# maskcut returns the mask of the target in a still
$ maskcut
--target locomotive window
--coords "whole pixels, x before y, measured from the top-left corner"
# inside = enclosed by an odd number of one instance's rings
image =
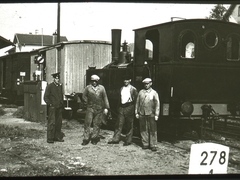
[[[205,33],[204,37],[204,41],[207,46],[207,47],[212,48],[216,47],[216,46],[218,42],[218,37],[216,33],[211,31],[206,33]]]
[[[150,30],[146,32],[145,37],[145,60],[149,60],[153,62],[158,60],[159,56],[159,31],[156,29],[152,29],[154,30]]]
[[[195,57],[194,50],[194,43],[190,42],[186,45],[185,57],[188,58],[194,58]]]
[[[239,61],[240,59],[240,38],[236,35],[232,35],[234,36],[230,36],[227,40],[227,60],[232,61]]]
[[[240,17],[240,6],[238,6],[238,17]]]
[[[181,43],[180,45],[181,51],[180,49],[181,53],[180,51],[181,55],[181,58],[191,59],[195,58],[195,39],[193,33],[189,32],[186,32],[188,33],[185,33],[181,36],[179,37],[181,38],[180,43]]]
[[[145,60],[152,60],[153,58],[153,43],[149,40],[147,38],[145,45]]]

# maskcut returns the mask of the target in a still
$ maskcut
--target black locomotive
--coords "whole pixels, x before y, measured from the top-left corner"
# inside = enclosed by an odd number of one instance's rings
[[[131,75],[132,79],[132,83],[139,91],[142,87],[142,80],[146,77],[151,77],[153,81],[153,87],[159,94],[161,103],[160,114],[158,124],[159,140],[161,137],[161,132],[170,133],[175,135],[179,135],[189,131],[194,131],[201,135],[202,122],[212,116],[218,116],[218,118],[225,118],[238,115],[239,111],[240,89],[240,26],[236,24],[222,21],[205,19],[193,19],[187,20],[174,21],[142,28],[135,29],[135,38],[134,43],[133,60],[126,42],[123,43],[122,50],[120,53],[121,43],[121,30],[116,29],[112,31],[112,62],[101,69],[88,69],[86,79],[88,83],[92,74],[96,74],[101,77],[100,83],[104,85],[106,89],[109,99],[113,118],[114,120],[117,108],[116,104],[119,91],[122,84],[121,77],[125,74]]]

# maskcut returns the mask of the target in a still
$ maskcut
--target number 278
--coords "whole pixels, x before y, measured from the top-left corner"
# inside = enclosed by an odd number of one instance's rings
[[[200,164],[201,165],[208,165],[205,161],[207,160],[208,156],[211,155],[213,155],[210,157],[212,157],[209,166],[210,165],[212,164],[217,154],[217,151],[210,151],[210,152],[208,155],[208,152],[207,151],[203,151],[201,154],[202,157],[203,155],[203,159]],[[225,163],[226,161],[226,152],[224,151],[223,150],[220,154],[219,160],[219,164],[221,164],[221,165]]]

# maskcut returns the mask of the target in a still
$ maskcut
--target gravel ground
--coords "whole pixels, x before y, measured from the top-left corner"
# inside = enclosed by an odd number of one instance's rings
[[[62,131],[66,134],[64,138],[65,142],[56,142],[53,144],[46,143],[46,125],[39,123],[25,121],[24,119],[14,117],[13,114],[17,108],[6,108],[5,110],[7,113],[0,118],[0,140],[1,148],[0,177],[39,176],[99,176],[146,175],[187,175],[190,155],[188,150],[194,142],[190,140],[179,141],[176,145],[179,147],[174,146],[170,143],[165,141],[158,143],[158,152],[153,152],[150,150],[142,150],[139,137],[134,137],[132,146],[124,146],[122,141],[118,144],[111,145],[106,144],[113,135],[113,131],[107,130],[102,130],[101,135],[105,137],[96,145],[89,144],[85,146],[80,145],[82,144],[83,126],[82,121],[76,120],[64,120]],[[228,174],[236,174],[240,173],[240,169],[238,164],[231,164],[228,168]],[[239,154],[239,150],[234,150],[234,155]]]

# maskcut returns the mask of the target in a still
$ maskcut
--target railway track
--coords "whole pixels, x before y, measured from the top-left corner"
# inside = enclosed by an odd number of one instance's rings
[[[240,138],[240,117],[231,117],[231,116],[224,119],[218,119],[208,120],[204,122],[201,128],[202,128],[202,134],[203,136],[206,131],[211,131],[226,135],[230,135],[236,138]]]
[[[191,132],[184,133],[184,134],[176,139],[170,139],[172,138],[165,140],[170,144],[178,148],[188,151],[190,151],[189,147],[179,147],[177,144],[178,141],[182,141],[189,140],[193,141],[193,143],[199,143],[210,142],[224,145],[235,149],[240,150],[240,143],[233,143],[240,140],[240,116],[238,117],[230,117],[223,119],[211,119],[204,122],[201,127],[201,136],[196,132],[195,131]],[[164,141],[159,141],[162,142]]]

